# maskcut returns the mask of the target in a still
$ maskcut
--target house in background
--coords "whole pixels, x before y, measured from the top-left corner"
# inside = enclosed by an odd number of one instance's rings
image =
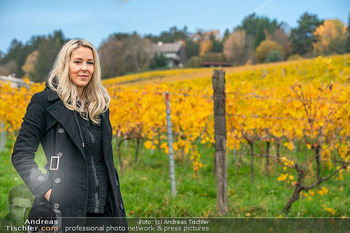
[[[13,74],[11,75],[6,76],[0,75],[0,80],[6,82],[10,82],[10,86],[13,88],[19,88],[23,86],[28,86],[28,85],[24,80],[14,77],[17,75]],[[30,83],[32,83],[31,81]]]
[[[160,41],[156,44],[152,44],[151,47],[152,54],[158,54],[163,53],[163,54],[167,59],[169,68],[181,67],[185,66],[184,65],[187,61],[187,55],[185,49],[185,48],[182,43],[183,42],[168,43],[164,43]]]

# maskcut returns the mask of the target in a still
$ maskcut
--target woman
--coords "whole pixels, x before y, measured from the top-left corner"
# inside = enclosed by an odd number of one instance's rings
[[[119,187],[119,180],[117,172],[114,167],[111,141],[112,137],[112,130],[109,118],[109,108],[110,98],[108,93],[101,83],[101,71],[99,57],[96,50],[89,42],[82,40],[69,40],[60,51],[48,79],[45,90],[34,95],[29,104],[13,149],[12,160],[14,166],[27,186],[35,196],[33,207],[47,201],[62,217],[125,217],[125,211]],[[41,143],[47,159],[45,167],[47,173],[43,174],[34,160],[39,143]]]

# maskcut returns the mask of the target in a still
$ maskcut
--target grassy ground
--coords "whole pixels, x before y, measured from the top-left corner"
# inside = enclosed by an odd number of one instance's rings
[[[175,198],[171,198],[168,169],[168,155],[156,151],[152,156],[149,151],[144,151],[138,163],[128,163],[121,177],[121,186],[127,212],[136,216],[173,216],[184,217],[217,216],[216,203],[216,185],[213,173],[213,159],[214,149],[202,145],[201,150],[204,167],[200,169],[197,179],[193,178],[193,172],[190,164],[185,171],[186,160],[176,161],[177,194]],[[241,156],[241,167],[237,169],[238,158],[234,159],[232,153],[228,155],[228,178],[229,208],[228,217],[280,217],[282,209],[289,199],[293,192],[293,186],[285,182],[279,182],[276,177],[285,172],[281,166],[273,162],[267,173],[265,169],[265,159],[255,158],[255,181],[252,185],[250,171],[250,158]],[[294,203],[287,217],[329,217],[334,215],[324,209],[324,206],[335,209],[335,216],[349,216],[350,212],[347,207],[350,203],[349,195],[350,189],[347,184],[350,180],[348,173],[342,181],[333,179],[320,185],[329,189],[328,193],[322,196],[316,193],[311,199],[303,196],[301,200]],[[132,162],[133,158],[129,155],[125,159]]]
[[[214,149],[206,146],[200,146],[201,159],[204,166],[198,172],[197,178],[193,178],[193,173],[191,161],[187,167],[188,157],[175,158],[177,196],[172,197],[170,190],[168,156],[162,152],[156,150],[152,152],[143,148],[137,162],[134,161],[134,142],[128,142],[129,148],[122,146],[122,155],[124,162],[124,170],[120,177],[121,189],[125,205],[127,216],[142,217],[212,217],[217,216],[216,203],[216,180],[213,174],[213,159]],[[252,185],[250,171],[250,158],[242,155],[234,157],[232,151],[228,155],[228,176],[229,210],[226,216],[231,217],[281,217],[281,211],[293,192],[293,186],[283,181],[277,181],[277,177],[284,172],[281,166],[271,161],[271,166],[268,173],[265,169],[265,159],[255,158],[255,181]],[[313,196],[305,197],[293,204],[287,217],[333,217],[350,216],[350,197],[350,175],[345,172],[343,180],[333,179],[320,185],[328,188],[328,193],[322,196],[317,193]],[[9,190],[15,185],[23,182],[13,167],[10,160],[10,144],[6,151],[0,153],[0,218],[7,214],[7,198]],[[42,168],[45,162],[43,151],[39,148],[36,159]],[[120,170],[117,156],[115,152],[115,166]],[[334,216],[325,207],[331,208],[335,210]],[[237,164],[240,160],[239,170]]]

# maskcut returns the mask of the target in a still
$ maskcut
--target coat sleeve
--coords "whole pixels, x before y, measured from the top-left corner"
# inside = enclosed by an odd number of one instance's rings
[[[14,146],[12,157],[12,162],[15,168],[33,195],[38,197],[42,196],[51,188],[52,184],[47,178],[47,176],[40,171],[37,164],[34,159],[35,157],[35,153],[44,134],[45,128],[45,108],[44,99],[46,96],[44,92],[39,92],[41,93],[34,94],[29,104]]]

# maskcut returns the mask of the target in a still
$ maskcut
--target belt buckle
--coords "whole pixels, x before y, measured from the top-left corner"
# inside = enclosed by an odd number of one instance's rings
[[[59,165],[59,161],[60,157],[58,156],[51,156],[50,165],[50,170],[56,171],[57,169],[58,171]],[[55,164],[54,160],[58,161],[56,163],[55,165],[54,162]]]

